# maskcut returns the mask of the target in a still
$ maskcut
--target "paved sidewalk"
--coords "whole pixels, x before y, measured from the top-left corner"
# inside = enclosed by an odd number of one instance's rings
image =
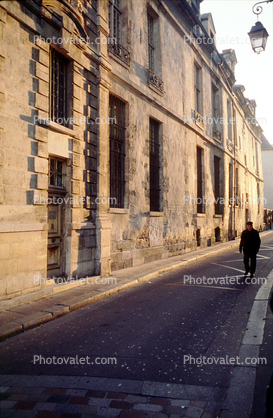
[[[80,285],[80,280],[76,283],[56,284],[53,288],[48,296],[26,303],[16,306],[16,300],[11,300],[0,302],[0,341],[1,341],[50,321],[93,303],[110,295],[166,272],[177,268],[199,259],[212,255],[230,248],[239,246],[239,239],[224,243],[220,243],[213,246],[176,256],[113,272],[113,275],[108,278],[100,279],[96,277],[92,277],[88,278],[88,284],[84,284]],[[273,231],[265,231],[259,234],[261,237],[273,232]],[[33,293],[32,298],[38,296]]]
[[[208,387],[161,383],[156,382],[112,379],[88,377],[58,376],[1,376],[0,400],[1,417],[56,418],[89,418],[96,417],[107,418],[111,417],[130,418],[217,418],[226,389]]]

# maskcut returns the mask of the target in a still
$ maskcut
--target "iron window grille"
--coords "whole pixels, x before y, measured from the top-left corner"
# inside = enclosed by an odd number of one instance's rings
[[[49,187],[54,188],[56,187],[59,188],[65,189],[65,175],[63,167],[63,160],[61,160],[54,158],[50,158],[49,161]]]
[[[155,49],[154,44],[154,21],[153,17],[149,14],[148,15],[148,46],[149,64],[149,70],[153,72],[154,72],[154,53]]]
[[[229,164],[229,204],[233,203],[232,202],[233,196],[233,168],[232,164]]]
[[[203,213],[203,175],[202,156],[202,149],[198,147],[197,148],[197,213]]]
[[[235,197],[236,201],[235,204],[238,205],[239,205],[240,201],[239,203],[240,198],[239,191],[239,171],[237,167],[235,170]]]
[[[116,208],[124,208],[125,182],[125,103],[114,96],[110,95],[109,100],[109,116],[112,123],[109,124],[110,138],[110,206]]]
[[[202,112],[202,107],[201,86],[201,71],[200,67],[195,64],[195,109],[201,116]]]
[[[68,84],[67,80],[68,66],[68,60],[62,55],[53,48],[51,51],[51,81],[50,108],[51,120],[60,124],[64,126],[68,126],[68,115],[67,96]]]
[[[228,98],[227,102],[227,106],[228,122],[228,137],[229,141],[233,142],[232,141],[232,107],[231,102]]]
[[[121,44],[121,29],[120,31],[121,23],[121,15],[120,4],[121,0],[109,0],[109,19],[110,37],[114,39],[116,44]]]
[[[215,214],[221,214],[220,197],[220,158],[216,156],[214,156],[214,185],[215,205]]]
[[[218,111],[217,106],[217,94],[218,90],[212,85],[212,105],[213,121],[213,125],[216,129],[217,128],[216,123]]]
[[[257,195],[258,209],[258,214],[260,214],[260,188],[258,182],[257,185]]]
[[[212,133],[212,137],[218,141],[222,142],[222,134],[218,129],[218,121],[220,112],[219,111],[219,91],[217,87],[212,83],[212,112],[213,120]]]
[[[150,210],[160,212],[160,153],[159,130],[159,123],[151,118],[150,121],[150,134],[149,132],[150,140]]]

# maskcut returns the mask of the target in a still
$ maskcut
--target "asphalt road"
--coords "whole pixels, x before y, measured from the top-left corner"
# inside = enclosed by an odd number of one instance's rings
[[[255,296],[261,284],[262,278],[266,278],[273,267],[273,238],[271,234],[262,238],[262,243],[257,262],[256,280],[260,279],[260,284],[245,284],[243,277],[244,268],[241,254],[234,248],[195,262],[128,289],[56,320],[7,340],[0,345],[0,360],[1,374],[10,374],[81,375],[164,382],[209,386],[227,387],[234,366],[230,364],[219,364],[221,360],[237,356]],[[219,359],[217,364],[195,364],[200,356]],[[88,364],[71,364],[89,356]],[[52,364],[54,355],[62,364]],[[109,362],[114,364],[95,364],[95,361]],[[189,284],[190,277],[196,284]],[[210,284],[205,283],[211,277]],[[266,354],[270,356],[270,349]]]

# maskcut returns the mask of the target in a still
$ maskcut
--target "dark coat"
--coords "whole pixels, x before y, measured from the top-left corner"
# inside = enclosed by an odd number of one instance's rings
[[[241,235],[241,239],[239,249],[240,253],[243,249],[244,254],[257,254],[259,250],[261,241],[259,236],[259,232],[257,230],[253,229],[249,232],[247,229],[243,231]]]

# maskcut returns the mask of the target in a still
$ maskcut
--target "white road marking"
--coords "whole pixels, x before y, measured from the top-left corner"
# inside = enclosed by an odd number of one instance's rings
[[[220,266],[231,269],[244,273],[244,270],[239,269],[232,267],[226,266],[222,264],[216,263],[210,263],[212,264]]]
[[[268,259],[272,257],[270,257],[264,256],[259,254],[257,254],[257,259]]]
[[[203,285],[193,284],[193,285],[181,283],[171,283],[169,284],[164,284],[167,286],[171,285],[176,286],[181,286],[194,287],[198,287],[211,288],[218,289],[223,290],[221,289],[228,290],[242,290],[238,288],[233,288],[218,286],[207,285]]]

